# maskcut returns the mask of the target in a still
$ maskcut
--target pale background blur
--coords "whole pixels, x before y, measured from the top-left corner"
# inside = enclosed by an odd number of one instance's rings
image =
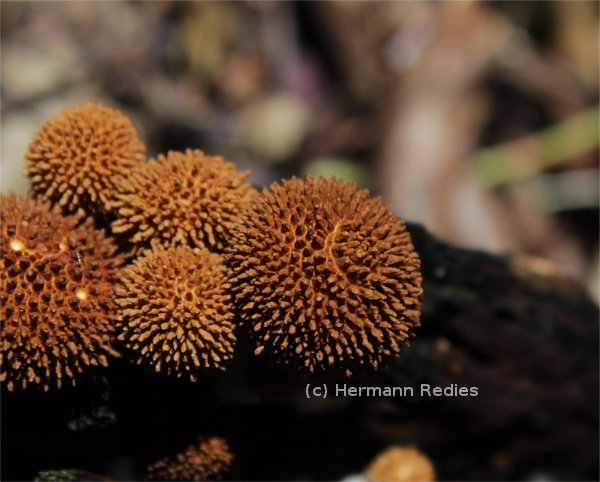
[[[424,224],[429,230],[455,244],[500,253],[520,253],[531,267],[545,273],[561,273],[581,281],[598,298],[598,2],[231,2],[1,2],[1,190],[28,193],[28,182],[22,175],[24,151],[39,126],[59,110],[93,101],[121,108],[131,117],[147,145],[149,157],[171,149],[200,148],[252,171],[250,181],[261,186],[291,175],[333,175],[354,181],[383,197],[402,218]]]

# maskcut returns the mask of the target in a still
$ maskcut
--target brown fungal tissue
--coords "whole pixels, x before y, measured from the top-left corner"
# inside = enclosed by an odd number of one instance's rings
[[[225,439],[216,437],[208,438],[200,437],[198,443],[191,445],[184,451],[173,457],[166,457],[149,466],[147,470],[147,476],[149,480],[221,480],[230,470],[234,458]]]
[[[121,258],[114,255],[115,248],[110,239],[90,227],[89,223],[78,225],[75,217],[64,217],[57,211],[50,211],[49,205],[11,195],[1,197],[1,244],[0,248],[2,267],[0,275],[1,327],[0,379],[12,390],[30,385],[48,389],[53,386],[61,387],[63,382],[70,379],[75,386],[77,375],[87,366],[107,365],[107,355],[119,356],[111,346],[114,317],[113,289]]]
[[[139,138],[136,130],[130,120],[119,110],[98,104],[89,103],[79,107],[62,111],[49,119],[39,130],[31,142],[27,153],[25,174],[31,179],[33,194],[53,203],[58,203],[65,214],[75,213],[80,217],[86,215],[103,216],[106,210],[106,205],[115,193],[115,181],[145,159],[145,147]]]
[[[366,471],[367,479],[373,482],[415,481],[430,482],[436,480],[435,471],[433,465],[429,459],[417,449],[412,447],[392,446],[377,456],[377,457],[369,466]]]
[[[159,245],[137,257],[125,271],[121,286],[117,288],[117,303],[120,307],[119,326],[119,340],[125,341],[127,346],[135,352],[138,364],[144,363],[153,366],[155,371],[179,377],[185,376],[195,381],[200,371],[209,368],[223,368],[223,363],[231,357],[236,339],[233,330],[233,317],[223,265],[220,256],[203,249],[198,254],[187,246],[179,246],[166,249]]]
[[[269,352],[282,363],[294,365],[311,371],[343,368],[349,376],[356,367],[365,365],[377,368],[384,359],[397,353],[419,323],[422,296],[420,260],[412,245],[404,223],[365,190],[359,191],[354,183],[345,184],[338,180],[307,177],[305,181],[295,178],[275,184],[261,193],[245,212],[233,234],[227,257],[236,303],[258,346],[254,353]]]
[[[241,208],[254,194],[254,189],[245,180],[248,172],[238,172],[233,164],[226,162],[220,157],[205,156],[202,151],[188,149],[184,153],[170,150],[166,156],[160,155],[137,169],[120,182],[116,200],[112,205],[119,217],[112,225],[113,233],[126,233],[134,246],[147,248],[151,240],[164,246],[183,245],[214,250],[223,250],[226,237],[237,219]]]

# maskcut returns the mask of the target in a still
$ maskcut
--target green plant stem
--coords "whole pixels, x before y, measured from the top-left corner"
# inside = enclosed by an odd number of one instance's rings
[[[519,139],[488,148],[481,149],[475,153],[470,162],[480,179],[489,187],[498,187],[539,173],[551,167],[566,163],[575,157],[585,154],[598,147],[600,139],[599,130],[600,110],[597,106],[571,117],[565,121]]]

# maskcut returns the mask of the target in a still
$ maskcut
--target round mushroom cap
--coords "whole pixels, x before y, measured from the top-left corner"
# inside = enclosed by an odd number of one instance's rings
[[[432,463],[427,457],[414,447],[391,446],[378,456],[369,466],[366,471],[367,479],[372,482],[393,482],[414,481],[431,482],[436,480],[435,470]]]
[[[206,156],[202,151],[189,149],[184,152],[171,151],[166,155],[161,155],[136,169],[119,183],[115,202],[110,205],[117,213],[117,220],[112,223],[113,233],[127,236],[135,251],[148,248],[151,242],[160,244],[167,248],[176,245],[186,245],[196,248],[206,248],[213,250],[223,250],[229,233],[237,219],[241,209],[255,194],[255,190],[245,180],[248,173],[237,171],[234,165],[219,157]]]
[[[414,249],[404,223],[365,190],[359,191],[355,184],[333,179],[307,177],[305,181],[293,178],[264,190],[244,212],[234,230],[226,255],[235,302],[241,317],[257,344],[256,353],[269,352],[279,363],[292,365],[306,371],[343,370],[348,376],[361,367],[377,368],[384,360],[397,354],[419,324],[422,299],[420,260]]]
[[[166,457],[149,466],[147,470],[147,479],[152,480],[220,480],[229,472],[234,458],[225,439],[217,437],[206,438],[200,437],[198,442],[189,446],[186,450],[173,457]]]
[[[145,159],[145,147],[131,121],[119,110],[98,104],[89,103],[79,107],[65,110],[51,117],[39,130],[32,140],[26,155],[25,175],[31,179],[33,195],[43,200],[59,205],[65,214],[75,214],[79,217],[92,215],[101,218],[106,217],[108,201],[115,195],[115,183],[135,166],[143,163]]]
[[[75,217],[64,217],[56,210],[51,211],[49,205],[10,195],[1,197],[0,251],[2,266],[0,274],[1,301],[0,320],[1,329],[0,378],[10,390],[32,386],[48,389],[55,386],[59,388],[69,379],[74,386],[79,373],[89,366],[108,365],[107,356],[119,356],[111,345],[114,326],[113,291],[122,259],[114,254],[117,247],[103,233],[90,227],[90,222],[77,225],[78,221]]]
[[[156,372],[177,377],[186,377],[195,382],[198,374],[207,369],[224,368],[224,363],[232,357],[236,340],[234,332],[233,313],[223,264],[220,256],[205,249],[195,251],[187,246],[177,246],[167,249],[158,245],[137,258],[125,270],[121,285],[116,290],[117,297],[116,302],[120,309],[118,324],[119,333],[118,337],[133,353],[137,363],[151,366]]]

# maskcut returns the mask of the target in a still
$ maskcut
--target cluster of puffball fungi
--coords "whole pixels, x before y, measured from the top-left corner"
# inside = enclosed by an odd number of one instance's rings
[[[420,262],[404,223],[368,191],[332,178],[283,180],[258,193],[246,180],[247,174],[220,157],[208,156],[198,149],[162,154],[146,162],[144,145],[129,118],[115,109],[91,103],[61,112],[47,121],[33,138],[25,157],[25,173],[31,181],[31,197],[2,196],[1,354],[0,358],[1,380],[8,390],[60,388],[67,379],[74,385],[81,376],[94,376],[93,366],[106,366],[112,357],[122,356],[166,377],[194,380],[209,370],[225,369],[234,352],[239,332],[248,333],[256,354],[301,372],[334,372],[349,376],[358,371],[376,369],[399,353],[419,324],[422,296]],[[222,439],[201,439],[200,444],[173,458],[165,458],[148,469],[152,478],[216,478],[232,464],[228,447]]]

